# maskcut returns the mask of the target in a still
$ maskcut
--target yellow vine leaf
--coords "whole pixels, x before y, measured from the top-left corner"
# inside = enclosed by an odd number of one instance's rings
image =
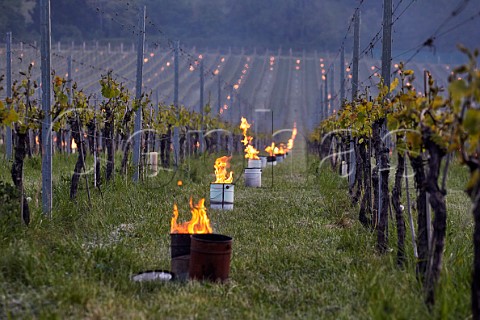
[[[14,123],[12,122],[17,122],[19,120],[19,116],[17,112],[12,108],[8,111],[8,113],[4,121],[4,123],[9,124]]]
[[[463,79],[459,79],[461,80],[456,80],[451,82],[449,86],[449,92],[454,101],[456,101],[460,100],[467,95],[468,91],[468,87],[466,83]]]
[[[393,92],[395,90],[399,83],[399,79],[397,78],[396,77],[390,85],[390,91],[388,92]]]
[[[468,109],[466,112],[463,124],[468,133],[472,135],[480,132],[480,110],[478,109]]]
[[[479,184],[480,176],[480,170],[477,169],[471,174],[470,179],[467,184],[466,186],[466,190],[468,191],[473,189],[477,185]]]

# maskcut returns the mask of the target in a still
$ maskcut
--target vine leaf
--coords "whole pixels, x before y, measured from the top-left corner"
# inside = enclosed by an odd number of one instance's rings
[[[474,135],[480,133],[480,110],[478,109],[468,109],[466,112],[463,124],[464,124],[465,129],[467,130],[469,134]]]
[[[393,92],[395,90],[399,83],[399,79],[397,78],[396,77],[390,85],[390,92]]]
[[[5,124],[9,124],[15,122],[17,122],[19,119],[19,114],[12,108],[10,108],[8,112],[6,118],[5,116],[4,122]]]
[[[451,82],[449,86],[449,90],[450,94],[454,101],[456,101],[460,100],[465,96],[466,96],[468,91],[468,87],[466,83],[463,79],[459,79],[461,80],[456,80]]]

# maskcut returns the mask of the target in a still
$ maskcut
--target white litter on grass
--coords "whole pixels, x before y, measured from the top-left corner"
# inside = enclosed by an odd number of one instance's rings
[[[121,224],[114,229],[114,230],[110,232],[109,236],[105,239],[94,239],[82,244],[82,248],[89,252],[93,249],[97,249],[101,248],[110,247],[115,245],[119,243],[128,238],[136,237],[137,235],[135,232],[135,224]]]
[[[172,279],[172,274],[166,272],[160,271],[152,271],[150,272],[146,272],[142,273],[132,276],[132,280],[136,282],[155,281],[159,280],[160,281],[168,281]]]

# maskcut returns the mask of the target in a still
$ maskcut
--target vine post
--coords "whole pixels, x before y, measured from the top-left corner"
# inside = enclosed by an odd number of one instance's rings
[[[41,13],[40,17],[41,31],[41,65],[42,87],[42,108],[43,112],[42,131],[42,207],[44,215],[51,216],[52,204],[52,145],[51,116],[51,53],[51,28],[50,5],[50,0],[40,0],[40,9]]]
[[[146,7],[144,6],[139,9],[139,26],[140,30],[138,36],[137,62],[136,81],[136,102],[140,105],[142,97],[142,86],[143,64],[145,40],[145,29]],[[142,135],[140,133],[142,129],[142,108],[138,106],[136,111],[135,118],[133,141],[133,164],[134,168],[133,181],[137,182],[139,180],[140,172],[141,145]]]
[[[379,173],[378,192],[378,240],[378,248],[381,253],[385,253],[388,245],[388,230],[389,194],[388,180],[389,174],[388,143],[384,138],[387,137],[386,120],[385,116],[379,120],[380,139],[378,154],[379,156],[377,165]],[[392,42],[391,34],[392,30],[392,0],[384,0],[383,32],[382,55],[382,73],[383,85],[390,89],[391,58]],[[390,92],[388,90],[382,105],[384,109]]]
[[[12,96],[12,61],[11,54],[12,36],[12,32],[7,32],[6,35],[6,96],[10,99]],[[12,130],[10,126],[6,126],[6,155],[7,160],[12,159],[13,150],[12,137]]]
[[[180,132],[178,124],[180,118],[179,98],[178,93],[179,95],[179,41],[176,40],[174,50],[174,104],[176,116],[176,120],[177,124],[174,127],[173,137],[174,157],[174,164],[175,168],[178,168],[180,160]]]
[[[72,105],[73,100],[72,87],[73,89],[72,69],[72,57],[70,54],[67,59],[67,70],[68,77],[67,75],[68,89],[68,105]],[[70,144],[71,133],[69,129],[68,130],[69,125],[67,123],[67,137],[66,146],[67,154],[71,154],[71,142]]]
[[[204,63],[203,59],[204,58],[200,59],[200,102],[199,109],[201,118],[200,125],[199,139],[200,145],[200,153],[203,153],[205,149],[204,134],[203,132],[204,128]]]

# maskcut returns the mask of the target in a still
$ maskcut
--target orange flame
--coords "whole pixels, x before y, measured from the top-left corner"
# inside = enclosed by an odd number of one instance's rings
[[[216,181],[213,183],[231,183],[233,180],[233,171],[227,172],[227,169],[231,168],[230,167],[230,163],[231,155],[230,157],[226,156],[224,156],[217,159],[216,160],[214,165],[215,171]]]
[[[205,199],[203,198],[199,200],[198,204],[194,205],[191,196],[189,201],[192,217],[190,221],[179,224],[177,224],[178,214],[178,209],[176,203],[174,203],[173,216],[171,222],[171,233],[190,234],[201,234],[212,233],[212,228],[210,224],[210,221],[207,215],[206,209],[204,205]]]
[[[273,141],[271,145],[266,147],[265,150],[270,156],[274,156],[275,152],[276,154],[275,150],[279,150],[277,149],[279,148],[275,147],[275,143]]]
[[[275,154],[282,154],[282,155],[286,153],[285,145],[282,142],[277,149],[276,147],[275,150]]]
[[[296,137],[297,133],[296,122],[294,122],[294,127],[292,133],[291,139],[288,140],[287,149],[289,150],[293,149],[294,143],[294,141]]]
[[[247,130],[252,126],[248,123],[246,118],[242,117],[241,120],[240,129],[242,130],[244,138],[242,142],[246,147],[244,151],[245,151],[245,158],[250,159],[259,159],[258,155],[259,151],[257,150],[250,144],[253,139],[253,137],[247,135]]]
[[[38,146],[40,144],[39,140],[39,136],[35,136],[35,142]]]

